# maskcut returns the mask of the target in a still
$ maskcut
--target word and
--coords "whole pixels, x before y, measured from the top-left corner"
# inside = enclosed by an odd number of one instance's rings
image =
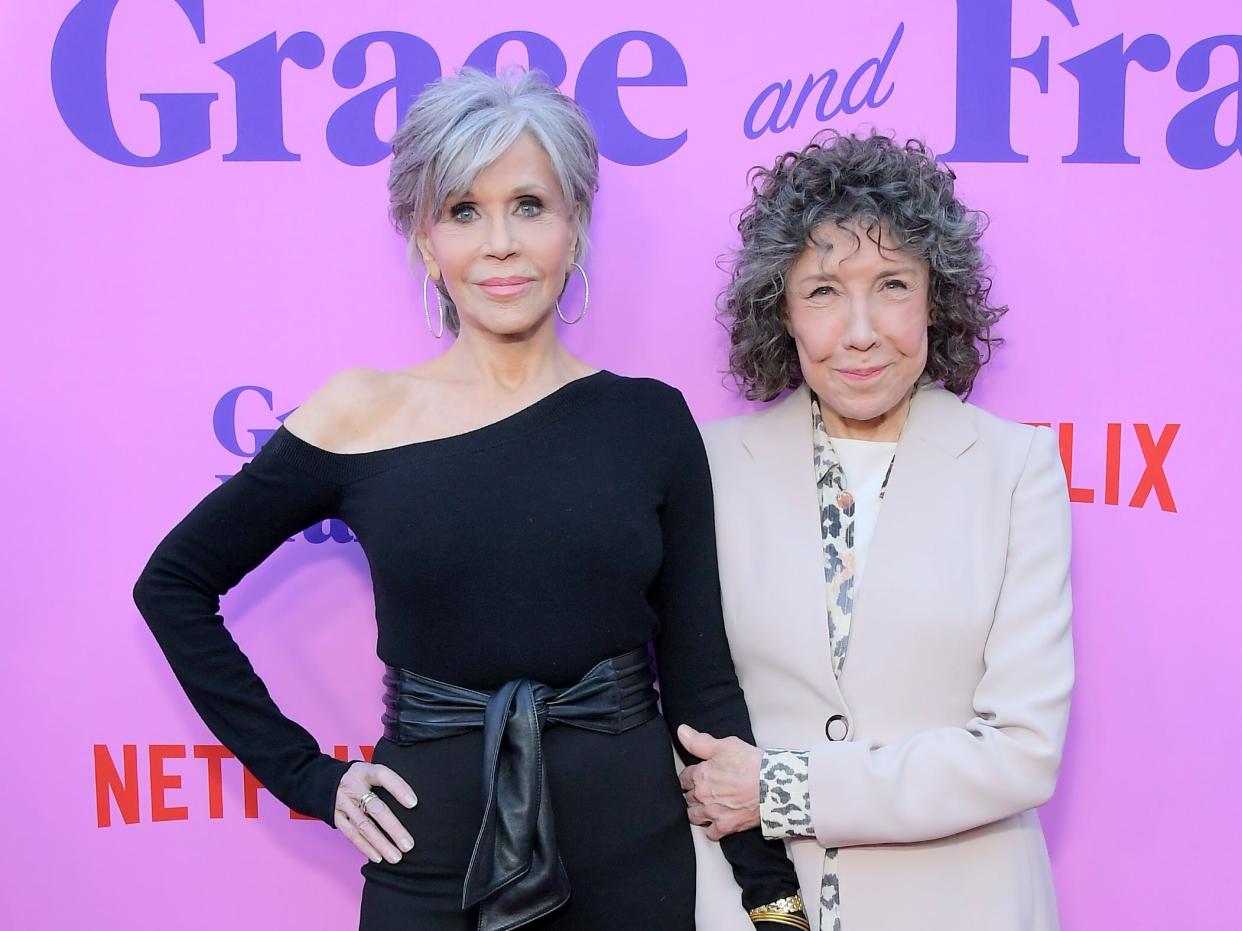
[[[892,95],[896,87],[892,83],[881,93],[885,78],[905,31],[904,23],[899,23],[885,52],[881,56],[865,60],[838,89],[841,74],[833,67],[818,75],[808,74],[791,106],[789,100],[794,86],[792,80],[770,84],[757,96],[748,109],[743,122],[743,131],[748,138],[755,139],[767,132],[779,133],[796,126],[804,108],[818,87],[819,94],[814,110],[815,118],[820,122],[827,122],[840,113],[853,114],[865,107],[880,108]],[[856,96],[857,91],[869,77],[866,89]],[[767,112],[766,118],[758,123],[760,114]]]

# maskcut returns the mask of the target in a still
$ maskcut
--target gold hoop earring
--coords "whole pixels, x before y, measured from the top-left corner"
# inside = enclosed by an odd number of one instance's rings
[[[430,272],[425,274],[423,285],[423,297],[425,318],[429,331],[434,338],[439,339],[443,336],[445,324],[445,310],[437,287],[434,288],[435,298],[438,310],[439,322],[438,332],[433,326],[427,296],[427,285],[430,278]]]
[[[574,325],[578,323],[585,317],[589,303],[589,281],[583,268],[577,263],[571,263],[571,269],[577,269],[582,276],[584,285],[584,303],[581,312],[572,320],[566,318],[562,312],[559,303],[559,297],[555,302],[556,313],[563,323],[567,325]]]

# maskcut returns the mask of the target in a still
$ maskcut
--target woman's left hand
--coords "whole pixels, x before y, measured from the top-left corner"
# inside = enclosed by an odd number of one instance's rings
[[[688,808],[688,816],[692,823],[707,827],[707,836],[714,841],[727,835],[759,826],[759,805],[760,773],[763,751],[736,737],[719,739],[683,724],[678,729],[678,737],[688,752],[701,759],[701,763],[687,767],[680,773],[680,782]]]

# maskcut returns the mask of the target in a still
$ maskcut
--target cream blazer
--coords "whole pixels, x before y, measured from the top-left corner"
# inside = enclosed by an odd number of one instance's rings
[[[1053,931],[1058,925],[1053,881],[1036,808],[1053,793],[1065,735],[1073,673],[1069,571],[1070,517],[1065,476],[1051,430],[1005,422],[937,387],[921,388],[913,398],[855,602],[849,656],[839,683],[831,669],[809,392],[805,386],[766,410],[709,424],[703,429],[713,477],[724,615],[733,655],[760,747],[810,750],[811,804],[815,837],[787,841],[815,929],[825,847],[837,847],[843,931]],[[698,926],[701,931],[751,931],[734,880],[717,846],[695,827],[698,862]]]

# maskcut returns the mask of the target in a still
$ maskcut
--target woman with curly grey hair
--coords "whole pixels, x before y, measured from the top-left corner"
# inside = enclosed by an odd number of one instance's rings
[[[746,926],[735,889],[710,841],[754,827],[787,843],[804,889],[820,889],[810,919],[822,931],[960,930],[1053,931],[1058,923],[1050,866],[1035,808],[1053,793],[1063,746],[1073,674],[1069,577],[1070,523],[1065,474],[1050,430],[1006,422],[964,401],[997,340],[991,329],[1006,308],[992,305],[979,242],[985,221],[955,196],[954,176],[920,144],[876,135],[828,135],[756,172],[753,199],[740,218],[741,243],[720,308],[731,335],[730,370],[748,398],[775,403],[768,409],[709,425],[704,431],[713,475],[725,622],[760,747],[683,727],[681,741],[704,761],[681,774],[699,854],[700,927],[723,931]]]
[[[670,728],[679,723],[754,739],[723,629],[713,535],[710,477],[701,438],[681,394],[663,383],[601,371],[569,354],[555,324],[579,322],[585,310],[561,305],[567,281],[583,254],[598,172],[596,143],[583,112],[537,73],[492,76],[470,69],[427,88],[396,133],[389,185],[391,215],[425,277],[426,318],[433,337],[456,334],[449,348],[429,361],[391,372],[352,370],[338,374],[285,421],[251,462],[198,506],[160,545],[137,585],[135,598],[190,699],[217,736],[277,798],[336,827],[365,855],[361,931],[571,931],[692,930],[694,923],[695,859],[670,747]],[[383,735],[366,761],[341,761],[325,755],[307,732],[282,714],[217,615],[219,597],[299,529],[329,518],[345,519],[366,552],[374,586],[379,656],[385,662]],[[733,838],[726,851],[756,928],[802,923],[795,874],[783,847],[753,830]],[[647,644],[652,644],[661,677],[658,705]]]

